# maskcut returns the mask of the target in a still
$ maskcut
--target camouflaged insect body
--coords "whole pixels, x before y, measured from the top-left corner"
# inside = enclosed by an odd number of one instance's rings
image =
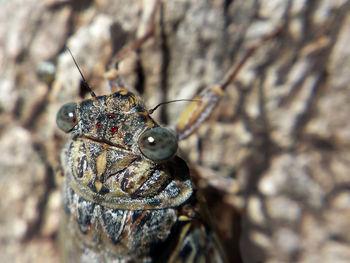
[[[62,155],[64,171],[70,186],[80,195],[89,201],[98,201],[101,205],[105,205],[119,209],[158,209],[182,204],[192,193],[191,183],[189,175],[176,178],[171,175],[168,164],[158,164],[144,157],[139,149],[138,142],[139,138],[145,131],[158,126],[151,118],[139,100],[132,94],[125,90],[106,96],[101,96],[95,99],[86,100],[78,104],[77,111],[78,123],[71,132],[74,137],[72,141],[68,143]]]
[[[70,131],[72,137],[63,150],[61,156],[62,167],[65,177],[64,182],[65,220],[62,225],[64,241],[62,239],[65,261],[70,262],[152,262],[165,260],[169,262],[196,262],[199,254],[205,254],[200,249],[210,250],[205,228],[195,220],[190,223],[178,219],[185,214],[180,210],[191,198],[193,192],[188,168],[183,160],[177,157],[165,162],[154,162],[143,155],[139,149],[140,139],[145,132],[158,126],[150,116],[140,100],[127,90],[122,89],[110,95],[97,97],[75,104],[74,128]],[[198,227],[193,223],[197,222]]]

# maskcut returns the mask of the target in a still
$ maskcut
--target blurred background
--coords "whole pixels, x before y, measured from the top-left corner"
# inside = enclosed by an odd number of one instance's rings
[[[68,136],[57,129],[55,122],[56,113],[62,104],[87,98],[89,94],[81,84],[81,77],[65,47],[70,47],[85,77],[97,95],[109,94],[104,76],[108,69],[115,66],[116,55],[123,46],[145,36],[154,24],[154,35],[136,50],[118,59],[123,78],[130,89],[141,94],[149,109],[162,101],[191,98],[204,88],[220,82],[230,67],[236,63],[251,46],[259,45],[257,52],[248,60],[211,117],[198,131],[181,144],[181,154],[191,167],[196,185],[204,193],[216,229],[231,262],[350,262],[350,103],[350,31],[349,0],[313,0],[309,1],[285,0],[215,0],[207,1],[185,0],[163,1],[154,13],[156,1],[138,0],[48,0],[0,1],[0,191],[2,195],[0,203],[0,262],[59,262],[57,236],[61,210],[59,153]],[[163,107],[154,113],[154,118],[164,125],[174,126],[187,103],[174,103]],[[262,38],[279,29],[281,34],[262,44]]]

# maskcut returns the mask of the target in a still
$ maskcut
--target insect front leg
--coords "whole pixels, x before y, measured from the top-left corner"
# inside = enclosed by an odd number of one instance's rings
[[[116,92],[122,89],[125,89],[126,87],[121,77],[123,74],[119,69],[119,64],[122,60],[133,52],[140,50],[143,44],[155,36],[157,22],[156,21],[157,15],[157,11],[160,9],[162,2],[161,0],[154,1],[152,10],[148,18],[148,22],[147,23],[145,32],[139,37],[137,39],[121,48],[117,53],[111,60],[111,68],[103,75],[108,81],[109,87],[111,92]]]
[[[175,129],[179,141],[184,139],[191,135],[211,114],[220,100],[224,95],[226,89],[235,78],[247,61],[263,43],[272,39],[276,37],[280,33],[281,29],[279,28],[272,33],[273,34],[268,35],[262,39],[260,43],[248,49],[237,65],[233,65],[228,72],[221,83],[216,85],[211,86],[203,90],[198,96],[194,98],[193,102],[185,109],[180,117]]]

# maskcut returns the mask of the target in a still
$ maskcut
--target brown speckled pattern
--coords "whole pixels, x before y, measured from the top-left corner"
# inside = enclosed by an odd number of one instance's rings
[[[140,100],[124,88],[110,95],[97,97],[78,103],[76,111],[78,122],[71,132],[72,136],[62,151],[61,160],[64,177],[64,192],[65,214],[62,226],[62,245],[65,262],[164,262],[196,262],[204,258],[213,259],[217,262],[219,253],[212,253],[214,246],[213,238],[195,209],[196,201],[194,197],[188,168],[184,161],[176,156],[167,162],[159,164],[143,156],[138,147],[139,136],[146,131],[159,125],[150,117]],[[181,208],[185,205],[189,207],[184,215]]]

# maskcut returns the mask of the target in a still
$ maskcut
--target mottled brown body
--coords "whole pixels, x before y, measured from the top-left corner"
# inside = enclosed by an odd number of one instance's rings
[[[197,204],[193,192],[188,168],[184,161],[178,157],[172,157],[168,160],[156,161],[146,157],[141,150],[149,137],[143,135],[159,126],[150,116],[140,100],[133,94],[123,88],[111,95],[97,97],[74,104],[69,105],[70,112],[63,112],[68,116],[73,128],[69,132],[73,135],[63,150],[61,156],[62,167],[64,175],[64,191],[65,213],[62,229],[64,238],[62,244],[65,262],[198,262],[205,259],[210,262],[221,262],[220,255],[215,249],[213,236],[207,231],[207,227],[195,208]],[[160,133],[159,143],[170,144],[164,136]]]

